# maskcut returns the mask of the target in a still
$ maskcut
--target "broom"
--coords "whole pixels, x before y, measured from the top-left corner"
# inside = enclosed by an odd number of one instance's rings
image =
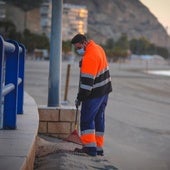
[[[75,123],[75,127],[74,131],[64,140],[71,142],[81,145],[82,145],[82,142],[80,137],[78,133],[78,129],[77,131],[78,127],[77,121],[78,119],[78,106],[76,106],[76,110]],[[81,74],[79,74],[79,84],[78,89],[80,92],[80,80]],[[79,63],[79,67],[81,67],[81,60]]]
[[[77,123],[78,115],[78,107],[76,107],[76,112],[75,123],[75,127],[74,131],[64,140],[71,142],[81,145],[82,145],[82,142],[80,137],[78,133],[77,127],[78,127]]]

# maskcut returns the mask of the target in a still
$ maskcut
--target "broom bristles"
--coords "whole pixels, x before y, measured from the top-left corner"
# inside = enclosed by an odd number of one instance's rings
[[[72,142],[77,144],[82,145],[82,143],[81,139],[78,134],[77,130],[74,130],[65,140],[69,142]]]

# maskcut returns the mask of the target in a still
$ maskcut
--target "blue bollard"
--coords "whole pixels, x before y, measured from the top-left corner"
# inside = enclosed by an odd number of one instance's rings
[[[17,108],[18,84],[19,60],[19,46],[17,42],[13,41],[8,41],[13,44],[14,44],[15,48],[15,51],[12,53],[6,52],[6,64],[5,81],[5,85],[9,84],[10,83],[14,84],[15,87],[16,88],[4,97],[4,115],[3,128],[6,129],[16,129],[16,124]]]
[[[25,55],[26,55],[25,48],[22,44],[19,44],[15,41],[9,40],[11,41],[4,41],[3,37],[0,34],[0,129],[16,129],[17,125],[16,126],[17,120],[17,114],[23,114],[24,88],[24,75]]]
[[[20,43],[21,50],[22,50],[19,55],[19,77],[21,81],[22,82],[18,84],[18,95],[17,95],[18,97],[17,102],[18,100],[17,107],[17,114],[23,114],[23,110],[24,98],[24,78],[25,62],[25,52],[26,54],[25,49],[25,47],[21,44]]]
[[[3,42],[4,42],[2,37],[0,35],[0,129],[4,128],[3,127],[3,107],[2,103],[3,99],[2,95],[3,81],[3,70],[4,56],[4,49]]]

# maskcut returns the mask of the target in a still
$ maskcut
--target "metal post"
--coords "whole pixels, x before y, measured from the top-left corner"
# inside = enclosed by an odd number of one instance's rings
[[[3,127],[3,108],[2,101],[3,103],[2,99],[2,95],[3,81],[3,72],[4,66],[3,68],[4,58],[4,50],[3,39],[0,35],[0,129],[4,128]]]
[[[49,75],[48,94],[48,106],[51,107],[59,106],[60,104],[60,92],[61,66],[61,59],[62,41],[62,8],[63,0],[52,0],[52,16],[51,31],[50,52],[50,56]]]
[[[17,102],[18,100],[17,109],[17,114],[23,114],[23,110],[24,96],[24,78],[25,62],[25,48],[21,43],[20,46],[22,49],[22,50],[19,55],[19,71],[18,75],[19,73],[19,79],[20,77],[22,81],[21,82],[18,86],[18,95],[17,95],[18,97]]]
[[[16,129],[16,124],[17,108],[17,104],[18,86],[18,76],[19,66],[18,68],[19,62],[19,47],[18,43],[14,41],[10,41],[11,44],[12,42],[15,46],[15,50],[13,53],[9,53],[6,58],[6,66],[5,81],[5,85],[11,83],[13,83],[15,87],[15,89],[9,93],[9,94],[4,97],[4,123],[3,125],[4,129]]]
[[[71,64],[68,64],[67,67],[66,81],[65,86],[65,90],[64,101],[67,101],[68,90],[69,82],[70,74],[70,70]]]

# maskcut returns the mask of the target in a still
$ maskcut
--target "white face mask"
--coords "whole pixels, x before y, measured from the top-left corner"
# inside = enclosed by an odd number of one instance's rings
[[[78,54],[82,56],[83,54],[84,56],[85,50],[84,52],[84,48],[82,48],[77,50],[76,50]]]

